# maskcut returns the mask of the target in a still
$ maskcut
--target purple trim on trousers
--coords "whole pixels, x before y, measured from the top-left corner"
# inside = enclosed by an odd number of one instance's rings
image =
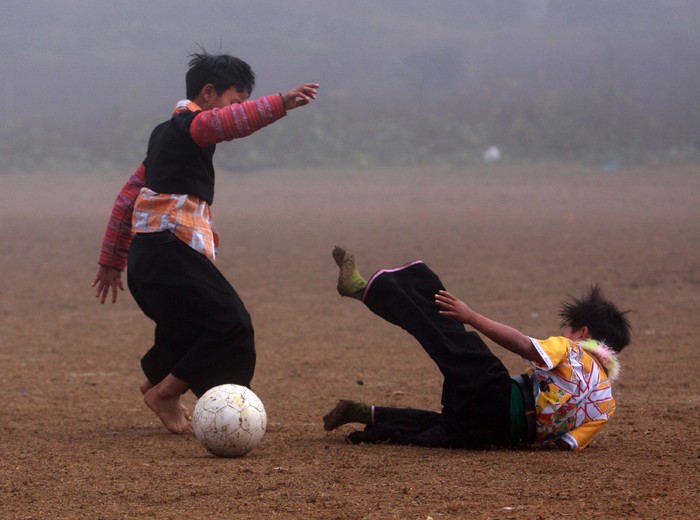
[[[364,290],[361,300],[364,304],[365,298],[372,284],[377,277],[385,273],[391,273],[400,271],[415,265],[425,263],[421,260],[416,260],[411,262],[392,269],[383,269],[378,271],[374,273],[368,282]]]

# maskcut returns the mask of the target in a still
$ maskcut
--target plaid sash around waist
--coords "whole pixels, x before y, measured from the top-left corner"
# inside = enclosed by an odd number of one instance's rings
[[[136,233],[153,233],[167,230],[172,232],[181,240],[197,251],[214,261],[218,245],[218,236],[214,227],[211,209],[207,202],[192,195],[180,194],[159,194],[145,187],[140,192],[135,202],[132,220],[132,230]]]

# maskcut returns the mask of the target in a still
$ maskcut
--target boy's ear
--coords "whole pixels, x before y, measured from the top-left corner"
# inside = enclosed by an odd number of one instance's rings
[[[206,102],[212,99],[216,94],[216,90],[213,84],[209,83],[205,85],[204,86],[200,92],[200,97]]]
[[[591,339],[591,335],[590,331],[587,326],[586,327],[585,325],[580,328],[578,332],[579,332],[581,339]]]

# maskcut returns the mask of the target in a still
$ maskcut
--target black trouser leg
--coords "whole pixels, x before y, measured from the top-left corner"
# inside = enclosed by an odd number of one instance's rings
[[[141,365],[149,381],[156,384],[170,373],[190,384],[190,389],[198,396],[208,389],[219,384],[232,383],[249,386],[253,376],[256,360],[253,329],[249,314],[233,287],[210,261],[175,237],[171,232],[135,237],[129,252],[128,283],[135,300],[146,315],[156,322],[155,343],[142,359]]]
[[[373,424],[363,431],[352,432],[348,436],[348,441],[355,444],[360,443],[379,443],[388,442],[396,444],[409,444],[430,447],[448,447],[452,446],[447,430],[443,423],[441,414],[431,411],[406,408],[374,407],[373,414]]]
[[[467,330],[456,320],[440,315],[433,296],[444,287],[438,277],[424,263],[416,263],[396,270],[381,272],[372,279],[366,291],[364,301],[370,310],[386,320],[401,327],[415,337],[426,352],[438,366],[444,377],[442,396],[442,420],[452,444],[479,447],[502,444],[508,442],[509,422],[510,378],[506,369],[475,332]]]

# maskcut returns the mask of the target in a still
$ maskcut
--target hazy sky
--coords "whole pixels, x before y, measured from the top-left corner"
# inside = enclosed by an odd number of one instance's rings
[[[675,0],[598,1],[574,2],[595,7],[575,9],[580,21],[563,19],[562,6],[572,1],[520,0],[296,0],[235,0],[231,1],[133,0],[2,0],[0,24],[1,61],[4,79],[2,109],[31,101],[30,105],[49,109],[59,104],[72,110],[82,105],[105,105],[145,96],[152,101],[161,98],[164,109],[183,93],[183,78],[187,54],[196,49],[196,41],[210,49],[230,52],[248,60],[257,72],[260,94],[309,80],[318,80],[330,89],[343,89],[346,80],[358,100],[377,94],[376,85],[387,83],[381,74],[409,55],[455,49],[461,53],[476,53],[470,46],[480,34],[504,32],[504,42],[512,42],[521,33],[520,43],[528,46],[528,34],[546,13],[573,28],[570,42],[555,33],[562,53],[571,52],[570,45],[578,40],[575,29],[588,26],[592,33],[621,19],[629,21],[612,33],[623,45],[633,32],[636,20],[659,12],[658,27],[664,29],[664,12],[659,6],[669,5],[667,13],[678,12],[686,2]],[[516,57],[526,50],[515,45],[506,52]],[[541,34],[557,28],[557,24],[540,26]]]
[[[202,0],[195,2],[179,0],[0,0],[0,70],[0,125],[36,125],[73,131],[79,136],[96,136],[116,113],[154,124],[167,115],[176,100],[183,97],[187,55],[202,44],[210,50],[228,52],[247,60],[255,69],[259,83],[253,95],[274,93],[307,81],[319,81],[323,88],[317,105],[344,103],[361,109],[382,107],[391,114],[423,102],[438,110],[453,98],[458,100],[473,94],[477,100],[489,89],[499,88],[502,96],[520,97],[537,90],[588,83],[597,70],[619,78],[620,89],[636,88],[637,102],[649,105],[653,98],[682,101],[697,94],[700,59],[700,2],[685,0],[301,0]],[[677,91],[666,91],[675,80]]]

